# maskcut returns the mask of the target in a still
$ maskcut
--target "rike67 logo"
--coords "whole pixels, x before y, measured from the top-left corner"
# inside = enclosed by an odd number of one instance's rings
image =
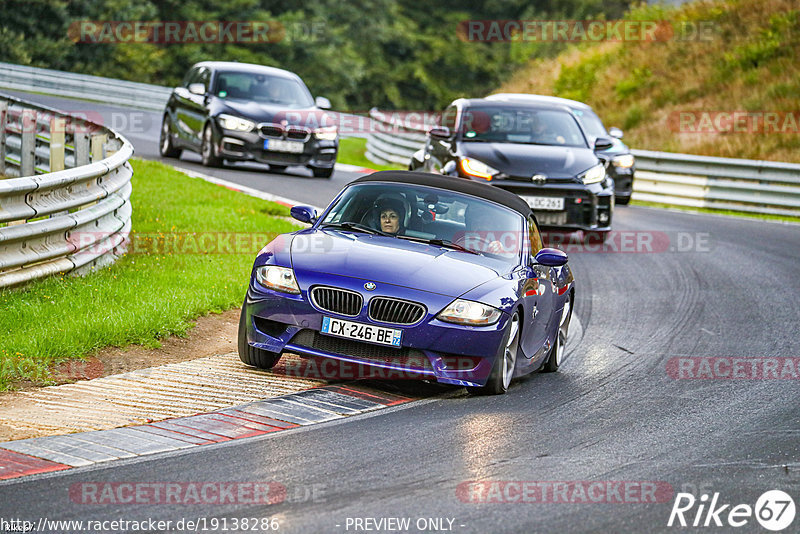
[[[794,501],[790,495],[780,490],[770,490],[761,495],[757,500],[754,506],[743,504],[734,505],[720,502],[720,494],[715,492],[709,501],[709,494],[703,494],[698,500],[692,493],[678,493],[672,508],[667,526],[694,527],[731,527],[738,528],[749,524],[753,517],[764,528],[771,531],[782,531],[792,524],[795,517],[796,509]]]

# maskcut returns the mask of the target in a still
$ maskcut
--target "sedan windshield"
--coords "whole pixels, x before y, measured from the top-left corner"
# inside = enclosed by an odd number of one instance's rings
[[[389,183],[365,183],[348,187],[321,222],[319,227],[391,237],[430,244],[435,246],[471,254],[477,254],[509,262],[519,260],[522,244],[522,216],[513,210],[478,197],[425,186]]]
[[[553,110],[545,110],[522,107],[517,108],[505,106],[501,107],[482,106],[468,109],[464,114],[461,127],[464,141],[545,145],[583,147],[587,146],[586,141],[575,119],[567,111]]]
[[[217,76],[214,93],[218,97],[226,99],[247,100],[259,103],[273,104],[293,108],[305,108],[313,106],[313,100],[307,89],[294,79],[257,73],[245,72],[220,72]]]

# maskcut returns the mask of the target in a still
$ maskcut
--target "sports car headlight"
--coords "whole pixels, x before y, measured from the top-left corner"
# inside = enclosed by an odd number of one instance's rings
[[[462,172],[467,175],[484,179],[488,181],[491,181],[494,175],[498,173],[499,171],[476,159],[466,157],[462,157],[459,162]]]
[[[333,126],[322,127],[314,129],[314,134],[317,139],[324,140],[336,140],[338,133],[338,129],[335,125]]]
[[[293,270],[289,268],[274,266],[261,266],[256,269],[256,280],[263,286],[278,291],[293,294],[300,294],[300,290],[295,277]]]
[[[249,132],[255,128],[255,123],[251,121],[231,115],[222,114],[217,117],[217,119],[222,129],[245,132]]]
[[[624,155],[619,155],[612,158],[612,163],[615,167],[624,168],[630,168],[634,165],[635,161],[635,157],[631,154],[622,154]]]
[[[477,326],[484,326],[491,325],[497,322],[501,315],[501,311],[493,307],[469,300],[457,299],[450,304],[441,312],[436,316],[442,321],[459,324]]]
[[[600,182],[604,179],[606,175],[604,166],[602,164],[598,164],[588,170],[580,176],[584,184],[590,184]]]

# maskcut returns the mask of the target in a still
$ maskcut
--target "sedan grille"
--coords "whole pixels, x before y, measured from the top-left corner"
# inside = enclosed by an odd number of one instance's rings
[[[405,347],[396,348],[378,345],[323,335],[316,331],[305,329],[299,332],[292,338],[291,343],[298,346],[322,351],[334,355],[345,356],[368,362],[387,364],[401,367],[410,370],[424,370],[429,371],[433,369],[429,359],[422,351]]]
[[[382,297],[376,297],[370,300],[369,309],[369,316],[372,320],[380,322],[389,323],[402,324],[406,325],[416,323],[424,317],[426,309],[423,305],[416,303],[392,298]]]
[[[312,301],[319,309],[333,313],[353,317],[359,314],[363,306],[363,297],[358,293],[351,291],[336,288],[324,287],[314,287],[311,292],[311,297]]]
[[[283,130],[282,126],[274,124],[260,124],[259,127],[260,134],[265,137],[278,138],[282,138],[283,134]]]
[[[285,131],[287,139],[296,140],[300,140],[305,141],[309,139],[311,134],[311,130],[307,128],[303,127],[293,126],[287,126]]]

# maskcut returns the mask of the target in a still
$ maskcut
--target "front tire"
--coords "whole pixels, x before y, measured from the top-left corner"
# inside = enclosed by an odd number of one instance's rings
[[[632,197],[628,196],[624,196],[626,197],[616,197],[615,200],[615,204],[620,205],[628,205]]]
[[[281,358],[282,354],[267,351],[250,346],[247,341],[246,326],[246,316],[244,303],[241,310],[238,332],[238,351],[240,359],[244,364],[261,369],[270,369],[276,365]]]
[[[506,329],[504,337],[497,355],[488,380],[485,386],[481,387],[467,387],[467,390],[474,395],[494,395],[505,394],[508,390],[516,366],[516,362],[519,348],[520,328],[520,323],[519,312],[515,312]]]
[[[269,169],[271,172],[282,173],[286,171],[287,167],[286,165],[279,165],[269,164]]]
[[[218,167],[221,165],[222,159],[216,155],[213,140],[213,132],[210,124],[207,124],[204,129],[203,133],[201,154],[202,158],[202,165],[209,167]]]
[[[315,178],[330,178],[334,172],[334,168],[322,168],[312,167],[312,173]]]
[[[183,151],[174,145],[169,125],[169,117],[166,113],[163,118],[159,146],[161,156],[165,158],[179,158],[182,152]]]

